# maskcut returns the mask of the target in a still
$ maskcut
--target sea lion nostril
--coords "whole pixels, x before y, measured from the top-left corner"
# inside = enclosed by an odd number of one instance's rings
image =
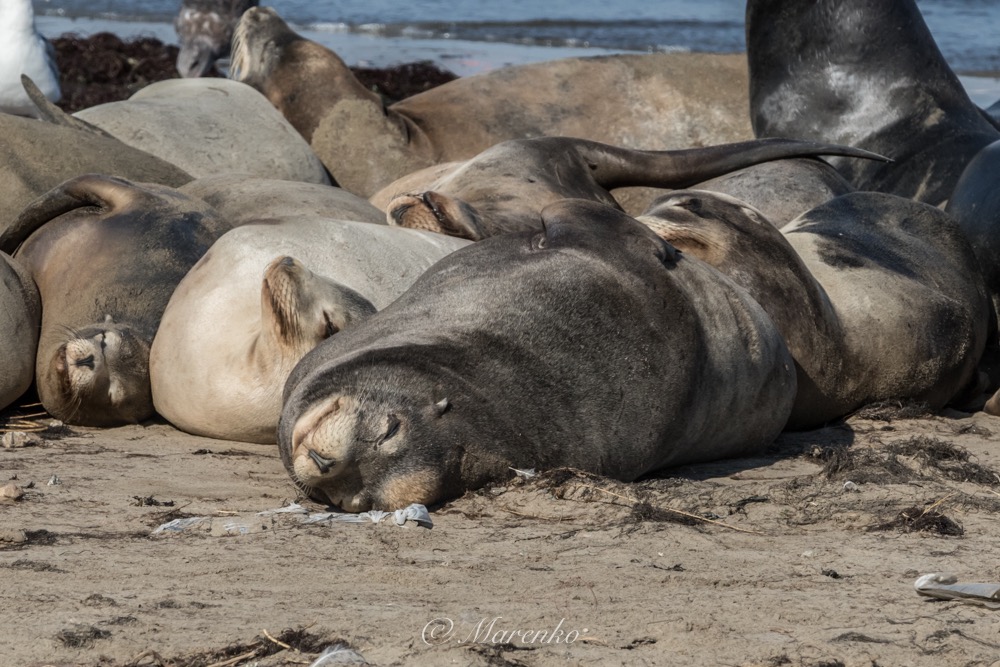
[[[326,459],[313,450],[308,451],[309,457],[315,462],[321,474],[327,474],[335,463],[335,461],[331,459]]]
[[[95,358],[93,354],[90,355],[75,362],[74,361],[74,366],[85,366],[93,370]]]

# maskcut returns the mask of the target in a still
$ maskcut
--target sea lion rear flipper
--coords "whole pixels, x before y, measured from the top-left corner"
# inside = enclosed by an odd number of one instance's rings
[[[39,118],[52,124],[69,127],[101,136],[113,138],[114,137],[102,129],[83,120],[68,114],[46,97],[30,77],[21,73],[22,85],[27,95],[37,109]]]

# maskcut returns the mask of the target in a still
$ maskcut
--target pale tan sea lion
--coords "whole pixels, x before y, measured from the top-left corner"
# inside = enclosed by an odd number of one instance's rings
[[[157,411],[181,430],[221,439],[275,443],[283,383],[295,364],[319,342],[390,303],[436,261],[469,242],[441,235],[311,215],[249,223],[222,236],[179,284],[166,308],[151,350],[150,365],[153,401]]]
[[[76,112],[76,117],[98,127],[125,143],[177,165],[196,178],[230,172],[250,173],[258,177],[330,184],[329,178],[323,165],[304,139],[272,105],[256,90],[239,82],[216,78],[170,79],[153,83],[141,89],[126,100],[98,105]]]
[[[543,136],[573,136],[625,147],[655,150],[692,147],[739,141],[752,137],[747,115],[746,61],[742,55],[677,54],[626,55],[568,59],[500,69],[486,74],[461,78],[385,107],[379,96],[364,87],[335,53],[294,33],[271,8],[252,8],[243,15],[234,35],[232,76],[259,89],[308,140],[338,184],[366,198],[407,173],[439,163],[469,158],[497,143],[510,139]]]

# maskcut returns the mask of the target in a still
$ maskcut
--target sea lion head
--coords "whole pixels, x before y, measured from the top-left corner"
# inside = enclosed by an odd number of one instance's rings
[[[295,361],[324,339],[376,312],[374,305],[362,295],[340,283],[314,273],[292,256],[280,256],[273,260],[265,271],[261,292],[262,320],[270,326],[277,341],[294,357]]]
[[[217,60],[228,56],[235,26],[243,12],[248,8],[258,4],[258,0],[184,0],[174,22],[180,45],[175,67],[182,77],[201,77],[209,75]]]
[[[276,11],[268,7],[252,7],[243,14],[236,26],[233,34],[230,73],[231,78],[259,88],[279,64],[285,47],[291,42],[303,39],[289,27]]]
[[[390,224],[415,229],[435,232],[472,240],[480,240],[486,236],[483,230],[479,211],[466,202],[437,191],[430,190],[425,192],[396,195],[389,203],[387,209],[387,219]]]
[[[679,190],[654,200],[643,214],[635,218],[673,246],[718,268],[734,261],[743,262],[742,255],[751,238],[780,238],[780,234],[757,209],[734,197],[721,193],[697,190]]]
[[[336,392],[311,406],[293,425],[290,448],[282,447],[282,456],[295,484],[314,499],[351,512],[359,512],[371,509],[394,510],[413,503],[432,504],[446,493],[449,467],[447,449],[440,440],[444,434],[436,428],[436,423],[450,407],[447,398],[433,402],[429,390],[424,400],[415,400],[411,392],[403,393],[391,387],[368,387],[361,399],[351,391]]]
[[[107,426],[125,423],[135,423],[145,418],[153,412],[148,369],[149,342],[127,325],[115,323],[109,314],[104,322],[84,327],[70,332],[65,342],[58,347],[48,364],[47,373],[52,381],[39,383],[39,391],[46,393],[55,388],[56,396],[41,396],[48,411],[59,419],[76,424],[92,426]]]

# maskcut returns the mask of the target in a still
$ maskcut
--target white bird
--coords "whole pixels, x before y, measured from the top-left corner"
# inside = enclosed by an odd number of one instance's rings
[[[37,112],[24,90],[20,77],[22,73],[30,77],[50,101],[57,101],[61,96],[58,72],[55,62],[55,51],[51,44],[36,31],[31,0],[0,0],[0,111],[17,115],[36,116]]]

